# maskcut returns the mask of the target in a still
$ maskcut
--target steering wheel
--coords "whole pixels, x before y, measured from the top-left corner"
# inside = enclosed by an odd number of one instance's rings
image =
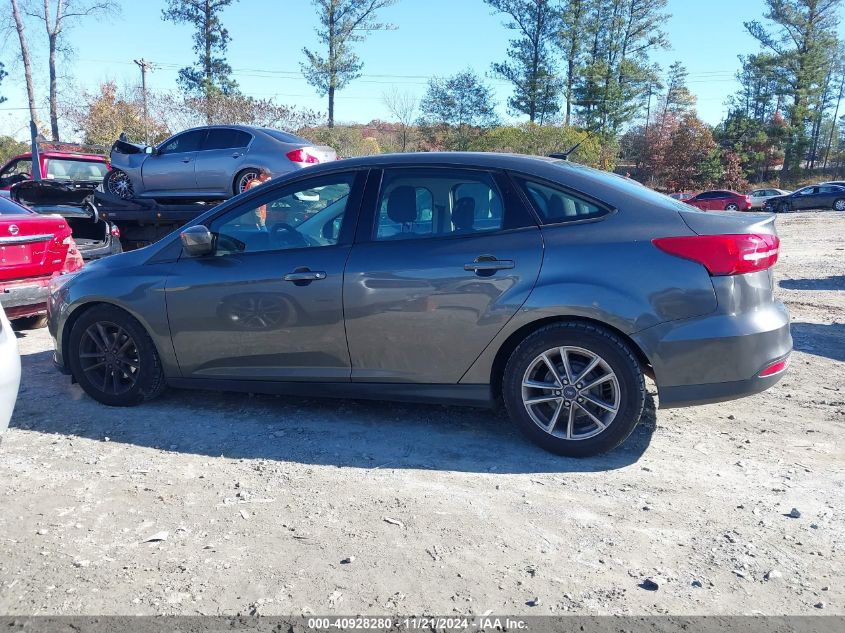
[[[308,246],[307,239],[292,226],[286,223],[276,223],[271,230],[271,239],[276,245],[282,248],[295,248]]]

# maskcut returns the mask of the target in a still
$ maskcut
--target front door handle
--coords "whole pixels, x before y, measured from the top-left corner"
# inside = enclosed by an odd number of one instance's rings
[[[492,273],[499,270],[513,269],[515,265],[514,260],[500,260],[489,257],[479,257],[474,262],[464,265],[464,270],[478,273]]]
[[[243,155],[240,153],[236,152],[232,154],[232,158],[236,159],[241,157]]]
[[[287,274],[283,277],[284,281],[292,282],[296,284],[306,285],[311,282],[326,279],[327,275],[324,271],[313,271],[305,269],[297,269],[296,271]]]
[[[184,163],[190,163],[192,160],[192,158],[183,158],[182,161]]]

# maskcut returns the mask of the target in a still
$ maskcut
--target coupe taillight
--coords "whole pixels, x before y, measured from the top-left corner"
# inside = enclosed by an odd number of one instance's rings
[[[316,164],[320,163],[320,159],[307,151],[305,148],[299,148],[286,154],[286,157],[294,163],[303,164]]]
[[[653,240],[653,244],[663,251],[671,255],[697,262],[706,267],[710,274],[716,276],[723,276],[758,272],[772,267],[777,261],[779,253],[779,238],[773,235],[763,234],[729,234],[727,235],[702,235],[660,238]]]

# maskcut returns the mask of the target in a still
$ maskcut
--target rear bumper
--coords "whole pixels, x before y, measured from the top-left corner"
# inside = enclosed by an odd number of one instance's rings
[[[788,312],[781,302],[773,302],[757,310],[738,314],[716,314],[687,320],[664,323],[638,333],[633,338],[649,355],[657,382],[660,409],[719,402],[749,396],[765,390],[777,383],[786,371],[762,378],[757,376],[772,363],[789,356],[792,346]]]
[[[0,282],[0,304],[4,309],[9,319],[19,318],[46,313],[50,278],[42,278],[33,280],[23,280],[11,282]]]

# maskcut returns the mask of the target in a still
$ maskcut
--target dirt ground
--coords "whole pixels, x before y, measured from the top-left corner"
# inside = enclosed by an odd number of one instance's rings
[[[45,329],[22,335],[23,385],[12,424],[0,448],[0,614],[486,614],[845,614],[845,213],[799,213],[777,219],[783,242],[777,290],[792,312],[796,351],[788,377],[766,394],[724,404],[655,413],[653,399],[641,425],[621,449],[596,459],[574,460],[549,456],[516,434],[502,414],[468,409],[171,391],[158,401],[130,410],[109,409],[95,403],[51,367],[49,337]]]

